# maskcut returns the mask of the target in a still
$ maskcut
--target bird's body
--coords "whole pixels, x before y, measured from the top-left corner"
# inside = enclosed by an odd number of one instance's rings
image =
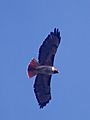
[[[28,65],[28,74],[29,78],[35,76],[36,74],[36,77],[34,85],[34,91],[38,102],[40,106],[40,108],[43,108],[50,100],[51,99],[50,84],[52,74],[54,74],[58,73],[57,67],[56,69],[53,65],[54,61],[54,59],[56,52],[61,40],[60,33],[58,30],[58,29],[55,28],[53,33],[52,31],[44,41],[39,50],[39,54],[38,59],[40,61],[38,61],[34,59],[32,59],[32,60]]]
[[[59,72],[58,71],[54,66],[41,65],[40,65],[38,66],[37,66],[33,68],[31,68],[34,73],[38,74],[42,74],[51,75]]]
[[[58,71],[56,71],[56,68],[52,66],[41,65],[41,66],[36,67],[36,70],[38,74],[42,74],[51,75],[55,73],[58,73]]]

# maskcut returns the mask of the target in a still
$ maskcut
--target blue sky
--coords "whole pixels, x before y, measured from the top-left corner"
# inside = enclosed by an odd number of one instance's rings
[[[35,119],[44,120],[58,120],[56,119],[65,120],[90,120],[90,0],[67,0],[69,1],[63,0],[43,0],[45,1],[39,0],[4,0],[0,2],[0,120],[37,120]],[[52,99],[48,105],[44,109],[40,110],[34,94],[33,87],[35,77],[29,80],[28,79],[26,73],[26,69],[27,65],[31,58],[35,57],[37,60],[38,54],[38,50],[43,40],[47,37],[48,33],[52,31],[55,27],[59,28],[61,33],[62,40],[57,52],[55,59],[55,65],[61,73],[57,75],[53,75],[51,85]]]

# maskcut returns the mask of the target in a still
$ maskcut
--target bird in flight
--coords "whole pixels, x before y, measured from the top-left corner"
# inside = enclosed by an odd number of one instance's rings
[[[34,86],[34,92],[37,100],[40,107],[41,108],[43,108],[48,103],[51,99],[51,90],[50,85],[52,74],[54,74],[58,73],[58,69],[57,68],[53,66],[54,62],[54,59],[56,52],[61,40],[61,38],[59,30],[55,28],[53,32],[50,32],[50,33],[46,38],[40,47],[39,51],[38,60],[37,62],[37,60],[33,58],[29,63],[27,69],[27,73],[29,78],[30,78],[36,75]]]

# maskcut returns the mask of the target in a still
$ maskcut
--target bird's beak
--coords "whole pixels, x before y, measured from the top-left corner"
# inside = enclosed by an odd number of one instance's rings
[[[55,71],[54,69],[54,72],[55,74],[60,72],[56,69]]]

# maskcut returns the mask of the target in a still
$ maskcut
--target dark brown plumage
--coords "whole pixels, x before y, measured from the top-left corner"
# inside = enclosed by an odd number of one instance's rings
[[[54,58],[58,47],[60,43],[61,39],[59,30],[55,28],[53,33],[52,31],[44,41],[39,50],[39,54],[38,58],[40,66],[41,65],[46,65],[53,66],[54,62]],[[34,85],[34,90],[37,100],[39,104],[40,108],[42,108],[50,101],[51,97],[51,91],[50,87],[51,75],[37,74]]]

